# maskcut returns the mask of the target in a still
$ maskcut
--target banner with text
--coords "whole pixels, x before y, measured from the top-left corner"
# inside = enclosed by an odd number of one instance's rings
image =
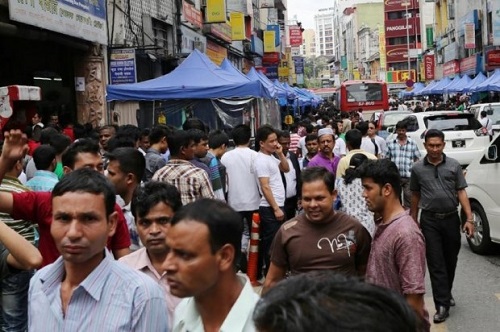
[[[298,26],[289,26],[289,34],[290,46],[292,46],[293,47],[302,45],[302,32],[300,27]]]
[[[379,28],[379,46],[380,66],[380,70],[384,72],[387,68],[386,46],[386,44],[385,33],[383,25],[382,27],[381,25]]]
[[[225,23],[227,19],[226,14],[226,4],[225,0],[206,0],[206,5],[207,3],[205,14],[206,12],[206,18],[205,23]]]
[[[464,27],[465,31],[465,37],[464,35],[465,41],[465,49],[472,49],[476,47],[475,38],[475,24],[473,23],[466,23]]]
[[[266,53],[271,52],[275,52],[276,47],[275,44],[275,31],[264,31],[264,52]]]
[[[110,52],[109,68],[110,74],[110,84],[119,84],[136,83],[136,65],[135,48],[127,48],[125,49],[112,49]]]
[[[232,40],[234,41],[241,40],[239,41],[247,39],[246,38],[245,33],[245,23],[244,14],[240,12],[233,12],[231,13],[230,14],[230,22],[232,29]]]
[[[9,7],[10,19],[16,21],[52,31],[79,38],[89,41],[107,45],[106,8],[106,0],[65,0],[37,1],[33,0],[29,1],[9,0]]]

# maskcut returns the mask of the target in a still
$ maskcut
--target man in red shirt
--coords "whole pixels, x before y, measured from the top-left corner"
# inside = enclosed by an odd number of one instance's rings
[[[39,245],[39,249],[43,257],[43,266],[47,265],[53,262],[60,256],[50,232],[50,227],[52,220],[52,201],[50,192],[34,192],[14,193],[0,192],[0,212],[8,213],[15,219],[19,219],[28,220],[39,225],[40,238]],[[77,169],[84,168],[91,168],[103,173],[103,164],[102,159],[99,153],[99,147],[97,143],[89,140],[79,140],[71,145],[63,155],[62,160],[65,174]],[[114,235],[108,239],[107,247],[112,251],[116,259],[117,259],[129,253],[130,241],[129,233],[123,213],[119,207],[115,206],[117,212],[119,217],[116,231]],[[4,150],[7,149],[7,153],[0,157],[10,165],[14,160],[9,154],[10,150],[15,148],[21,146],[21,139],[16,131],[11,131],[15,134],[10,140],[6,138],[4,145]],[[0,181],[5,174],[0,169]],[[9,146],[11,142],[14,147]]]

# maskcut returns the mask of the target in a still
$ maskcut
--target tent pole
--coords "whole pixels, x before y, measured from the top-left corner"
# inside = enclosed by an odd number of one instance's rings
[[[152,126],[150,127],[154,127],[155,125],[155,100],[153,100],[153,105],[152,120]]]

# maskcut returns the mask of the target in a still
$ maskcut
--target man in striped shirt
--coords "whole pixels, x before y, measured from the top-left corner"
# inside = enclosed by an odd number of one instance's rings
[[[29,331],[168,331],[167,309],[164,295],[158,284],[148,276],[114,260],[111,254],[106,248],[107,239],[115,232],[117,221],[117,213],[114,209],[115,203],[115,194],[111,185],[103,175],[93,170],[84,168],[69,173],[56,185],[52,193],[53,220],[51,226],[51,233],[61,255],[55,262],[38,271],[32,279],[29,294]]]

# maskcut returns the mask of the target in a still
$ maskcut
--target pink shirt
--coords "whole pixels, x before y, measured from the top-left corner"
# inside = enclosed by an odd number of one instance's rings
[[[119,261],[127,265],[132,268],[142,272],[149,276],[159,284],[164,290],[168,313],[168,319],[169,327],[171,330],[174,319],[174,313],[176,306],[180,303],[181,299],[174,296],[170,293],[170,290],[167,282],[166,273],[164,273],[160,276],[156,269],[153,266],[148,255],[145,247],[143,247],[134,252],[119,259]]]

